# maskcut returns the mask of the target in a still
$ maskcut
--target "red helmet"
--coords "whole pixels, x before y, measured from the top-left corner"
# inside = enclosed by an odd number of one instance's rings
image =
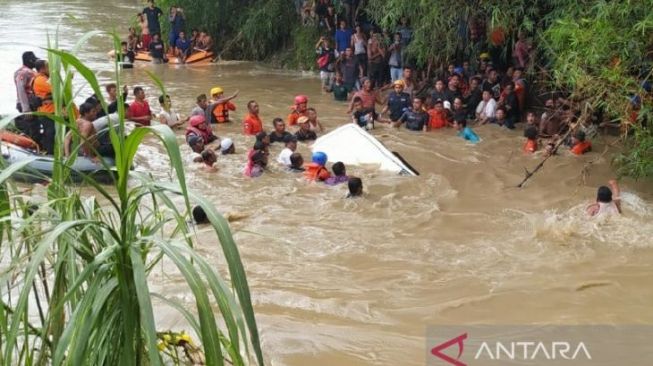
[[[303,95],[299,95],[294,98],[294,101],[296,105],[299,104],[307,103],[308,101],[308,100],[307,96]]]
[[[195,127],[205,124],[206,120],[204,115],[195,115],[191,117],[190,116],[189,122],[190,126]]]

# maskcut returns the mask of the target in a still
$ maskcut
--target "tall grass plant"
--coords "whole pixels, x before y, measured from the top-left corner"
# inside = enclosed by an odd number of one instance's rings
[[[75,157],[63,157],[64,135],[67,129],[79,140],[75,119],[73,75],[82,76],[95,93],[105,110],[107,106],[94,73],[75,56],[87,39],[98,34],[92,33],[83,37],[71,51],[60,50],[54,40],[48,51],[50,75],[56,112],[50,116],[56,123],[55,169],[47,187],[47,197],[37,205],[11,180],[29,161],[9,165],[0,160],[0,308],[0,365],[156,365],[187,362],[204,362],[208,365],[223,365],[227,362],[235,365],[264,364],[245,271],[227,222],[208,201],[189,192],[185,179],[182,160],[174,133],[166,126],[138,127],[126,135],[125,110],[119,102],[118,118],[109,124],[111,142],[116,152],[112,185],[102,186],[90,176],[84,176],[84,189],[70,183],[70,167]],[[226,260],[230,281],[225,280],[215,267],[193,249],[194,231],[188,221],[191,202],[197,202],[206,212],[216,239]],[[165,148],[176,178],[174,182],[159,182],[148,175],[131,170],[138,147],[151,137],[156,138]],[[183,276],[195,305],[189,306],[152,291],[154,269],[161,267],[164,260]],[[185,333],[172,338],[171,333],[158,332],[153,297],[181,312],[198,341],[196,345]],[[0,121],[0,128],[4,127],[16,116],[8,116]],[[120,71],[116,62],[116,80],[120,91]],[[120,49],[118,36],[112,35],[116,50]],[[186,360],[177,352],[177,347],[185,348]]]

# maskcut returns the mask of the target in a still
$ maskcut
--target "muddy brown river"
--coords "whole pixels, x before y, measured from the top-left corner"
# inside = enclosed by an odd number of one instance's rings
[[[189,187],[202,193],[222,211],[240,219],[231,223],[247,271],[267,364],[288,366],[367,365],[424,365],[426,326],[453,324],[653,324],[653,182],[622,180],[624,216],[605,219],[588,219],[583,212],[600,186],[614,175],[606,140],[597,137],[594,152],[578,158],[565,153],[552,159],[523,189],[514,188],[522,180],[524,167],[535,167],[541,156],[523,156],[521,131],[505,131],[490,125],[474,129],[483,141],[475,146],[463,142],[451,129],[421,134],[380,127],[372,133],[391,150],[398,151],[422,174],[417,177],[402,177],[350,165],[347,173],[364,178],[365,199],[345,200],[346,188],[310,184],[275,167],[258,179],[245,179],[241,173],[252,138],[243,137],[240,123],[217,126],[217,135],[234,138],[238,154],[218,159],[219,172],[209,174],[187,163]],[[158,111],[158,93],[144,71],[152,71],[163,80],[177,110],[187,116],[197,95],[218,84],[229,94],[240,89],[233,120],[240,121],[251,98],[259,102],[266,129],[274,117],[286,117],[294,95],[306,93],[328,131],[348,121],[346,106],[319,92],[319,81],[314,74],[272,69],[256,63],[222,62],[204,67],[141,65],[121,73],[128,86],[143,85],[153,110]],[[7,1],[3,2],[3,19],[0,25],[0,114],[14,111],[15,97],[12,76],[24,50],[34,50],[43,57],[47,31],[53,36],[59,23],[59,44],[67,49],[86,31],[116,27],[126,33],[129,19],[143,6],[137,1]],[[95,37],[79,54],[105,84],[111,81],[113,65],[105,55],[112,43],[108,37]],[[170,175],[169,164],[154,141],[138,151],[138,168],[166,180]],[[193,306],[191,294],[180,276],[162,267],[161,282],[152,284],[155,290]],[[197,248],[219,268],[225,268],[217,240],[200,227]],[[159,328],[188,329],[181,316],[161,305],[159,313]],[[272,146],[271,161],[275,160],[281,146]],[[301,145],[299,149],[306,157],[310,149]],[[183,145],[182,132],[178,132],[179,144]]]

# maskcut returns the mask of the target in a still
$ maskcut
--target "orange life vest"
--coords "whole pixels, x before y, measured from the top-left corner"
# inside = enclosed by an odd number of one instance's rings
[[[37,111],[47,113],[55,113],[55,107],[51,100],[47,100],[50,96],[52,92],[52,88],[50,84],[46,75],[38,74],[34,79],[33,85],[33,89],[34,95],[42,99],[42,104],[38,107]]]
[[[248,113],[243,122],[244,134],[249,135],[255,135],[263,130],[262,122],[259,116]]]
[[[307,116],[307,113],[305,112],[300,112],[296,110],[293,110],[288,116],[287,118],[287,122],[289,126],[292,126],[297,124],[297,120],[301,117],[303,116]]]
[[[532,153],[536,151],[537,149],[537,141],[535,140],[527,139],[527,140],[523,147],[523,151],[526,153]]]
[[[329,178],[330,174],[326,168],[316,163],[310,163],[305,165],[305,169],[304,176],[307,180],[312,181],[323,181]]]
[[[212,112],[211,123],[222,123],[229,122],[229,111],[232,110],[232,111],[236,110],[236,106],[230,102],[226,102],[224,103],[220,103],[215,105]]]
[[[578,143],[572,147],[571,152],[577,155],[581,155],[587,152],[591,151],[591,142],[589,141],[584,141]]]
[[[429,109],[427,112],[429,116],[429,126],[434,129],[442,128],[447,126],[448,122],[447,111],[443,109],[444,110]]]

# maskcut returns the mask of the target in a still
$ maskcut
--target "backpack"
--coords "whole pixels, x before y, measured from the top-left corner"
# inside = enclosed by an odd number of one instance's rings
[[[323,55],[318,57],[317,62],[318,67],[321,69],[326,67],[329,63],[330,56],[328,52]]]

